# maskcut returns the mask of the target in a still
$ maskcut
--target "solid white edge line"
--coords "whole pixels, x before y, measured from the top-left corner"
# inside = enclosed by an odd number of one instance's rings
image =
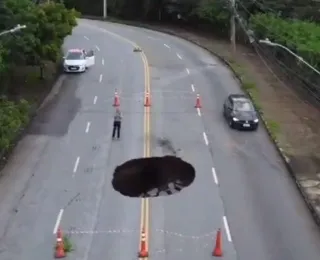
[[[178,53],[176,54],[179,59],[183,59],[182,58]]]
[[[197,108],[197,112],[200,117],[201,117],[201,113],[200,108]]]
[[[94,98],[93,104],[96,104],[97,100],[98,97],[96,95]]]
[[[195,89],[193,83],[191,86],[193,92],[195,92]]]
[[[232,241],[231,235],[228,223],[226,216],[223,216],[223,220],[226,232],[227,238],[229,242],[233,242]]]
[[[169,49],[170,49],[170,46],[166,44],[164,44],[165,47]]]
[[[87,124],[85,132],[88,133],[90,128],[91,122],[87,122]]]
[[[80,159],[80,157],[78,156],[75,163],[74,167],[73,172],[76,173],[79,163]]]
[[[83,37],[87,40],[88,40],[90,39],[86,36]]]
[[[214,180],[217,185],[219,184],[215,169],[215,168],[212,167],[212,173]]]
[[[97,46],[94,47],[99,51],[100,51],[100,48]]]
[[[188,68],[186,68],[187,73],[190,74],[190,72]]]
[[[104,59],[102,59],[102,65],[104,65]]]
[[[103,75],[101,74],[100,73],[99,82],[102,82],[102,79]]]
[[[206,144],[207,145],[208,145],[208,141],[207,136],[205,132],[203,132],[203,137]]]
[[[65,209],[60,209],[59,214],[58,214],[56,222],[53,230],[53,234],[56,234],[58,230],[62,217],[64,210]]]

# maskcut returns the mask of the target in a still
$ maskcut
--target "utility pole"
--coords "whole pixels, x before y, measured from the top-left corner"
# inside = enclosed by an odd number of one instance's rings
[[[236,51],[236,13],[235,0],[230,0],[231,2],[231,10],[230,27],[230,39],[232,47],[234,54]]]
[[[107,17],[107,0],[103,0],[103,18],[106,19]]]

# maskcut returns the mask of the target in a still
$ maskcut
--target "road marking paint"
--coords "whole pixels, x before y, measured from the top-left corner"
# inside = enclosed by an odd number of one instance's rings
[[[232,241],[231,235],[228,223],[226,216],[223,216],[223,220],[226,232],[227,238],[229,242],[233,242]]]
[[[87,40],[88,40],[90,39],[86,36],[83,37]]]
[[[165,47],[169,49],[171,48],[169,45],[165,44],[164,45]]]
[[[87,124],[85,132],[88,133],[90,128],[91,122],[87,122]]]
[[[100,51],[100,49],[96,44],[95,48],[99,51]]]
[[[144,151],[148,153],[144,153],[145,157],[150,157],[150,108],[145,106],[144,115],[144,127],[145,143],[144,147]],[[149,233],[149,213],[150,215],[149,208],[149,199],[142,199],[141,210],[141,227],[144,223],[145,227],[146,237],[146,248],[148,251]],[[145,80],[145,90],[150,94],[150,74],[148,62],[144,52],[141,52],[140,55],[142,59],[144,64]],[[128,39],[117,34],[100,27],[86,25],[86,27],[90,27],[98,30],[113,36],[126,42],[133,46],[135,48],[140,48],[137,44]],[[87,251],[84,259],[88,259],[89,250]],[[92,240],[88,242],[92,245]],[[139,246],[141,243],[141,237],[139,243]],[[96,216],[94,223],[96,223]]]
[[[197,108],[197,112],[200,117],[201,117],[201,113],[200,108]]]
[[[102,65],[104,65],[104,59],[102,59]]]
[[[53,230],[53,234],[56,234],[58,230],[62,217],[64,210],[65,209],[60,209],[59,214],[58,214],[56,222]]]
[[[203,132],[203,137],[206,144],[207,145],[208,145],[208,141],[207,136],[205,132]]]
[[[190,72],[188,68],[186,68],[187,73],[190,74]]]
[[[99,97],[95,96],[93,102],[93,104],[96,104],[97,100],[97,98]]]
[[[179,59],[183,59],[182,58],[178,53],[176,54]]]
[[[193,84],[191,84],[192,91],[195,92],[195,89]]]
[[[215,168],[212,167],[212,174],[215,182],[218,186],[218,179],[216,173]]]
[[[103,75],[101,74],[100,73],[99,82],[102,82]]]
[[[74,178],[74,176],[77,171],[78,165],[79,165],[80,157],[77,157],[74,167],[73,172],[74,173],[73,176]]]

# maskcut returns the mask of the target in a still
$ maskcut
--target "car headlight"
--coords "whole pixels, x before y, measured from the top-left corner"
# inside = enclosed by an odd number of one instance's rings
[[[254,119],[254,122],[257,123],[259,122],[259,119]]]
[[[233,117],[233,121],[238,121],[240,120],[235,117]]]

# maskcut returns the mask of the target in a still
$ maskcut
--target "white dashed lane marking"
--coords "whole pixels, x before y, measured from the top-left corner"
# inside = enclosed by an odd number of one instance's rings
[[[190,72],[188,68],[186,68],[187,73],[190,74]]]
[[[88,40],[90,39],[86,36],[83,37],[87,40]]]
[[[179,59],[183,59],[182,58],[178,53],[176,54]]]
[[[104,65],[104,59],[102,59],[102,65]]]
[[[195,89],[193,83],[191,86],[192,91],[195,92]]]
[[[200,117],[201,115],[201,113],[200,108],[197,108],[197,112]]]
[[[85,132],[88,133],[90,129],[91,122],[87,122],[87,124]]]
[[[56,222],[53,230],[53,234],[56,234],[60,225],[60,224],[64,210],[65,209],[61,209],[59,212],[59,214],[58,214]]]
[[[77,157],[76,161],[74,165],[73,172],[73,176],[74,178],[76,171],[77,173],[78,166],[80,161],[80,157]]]
[[[93,104],[96,104],[97,100],[97,98],[99,97],[95,96],[93,102]]]
[[[203,137],[206,145],[208,145],[208,140],[207,136],[205,132],[203,132]]]
[[[229,242],[233,242],[232,241],[231,235],[228,223],[226,216],[223,216],[223,220],[226,232],[227,238]]]
[[[99,51],[100,51],[100,48],[97,46],[94,47]]]
[[[99,82],[102,82],[103,75],[101,74],[100,73]]]
[[[212,172],[213,178],[216,184],[218,185],[218,179],[216,173],[215,168],[212,167]]]
[[[165,47],[169,49],[170,49],[170,46],[166,44],[164,44]]]

